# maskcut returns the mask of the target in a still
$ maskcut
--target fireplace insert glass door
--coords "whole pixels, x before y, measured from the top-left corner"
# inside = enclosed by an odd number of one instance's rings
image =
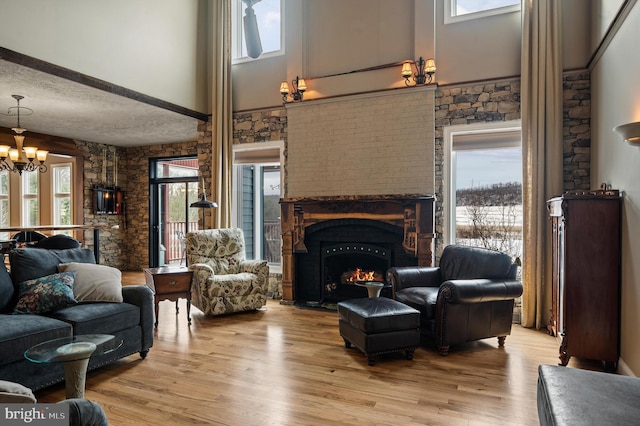
[[[342,243],[323,246],[321,255],[322,273],[322,303],[334,303],[345,299],[362,297],[366,296],[367,291],[357,283],[367,282],[375,282],[384,283],[385,279],[384,274],[391,265],[391,250],[381,246],[362,243]]]

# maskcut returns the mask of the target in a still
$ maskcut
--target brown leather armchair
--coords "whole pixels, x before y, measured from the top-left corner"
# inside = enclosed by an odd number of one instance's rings
[[[516,279],[517,266],[508,255],[497,251],[481,248],[453,245],[449,245],[443,251],[439,267],[392,267],[387,272],[387,282],[392,285],[393,298],[420,311],[420,329],[422,337],[436,344],[440,353],[446,356],[451,345],[492,337],[498,337],[499,346],[503,347],[505,337],[510,334],[513,315],[514,299],[520,296],[523,290],[522,283]]]

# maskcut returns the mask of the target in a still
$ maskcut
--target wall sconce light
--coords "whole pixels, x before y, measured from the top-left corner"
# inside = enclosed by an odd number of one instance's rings
[[[623,140],[631,144],[640,146],[640,122],[634,122],[616,126],[613,130],[621,136]]]
[[[288,97],[289,96],[291,97],[291,101],[296,102],[303,100],[303,95],[307,88],[304,79],[297,77],[291,82],[294,90],[290,93],[289,86],[286,81],[282,81],[280,88],[280,92],[282,95],[283,102],[289,102]]]
[[[403,64],[401,73],[405,80],[405,84],[408,86],[429,84],[432,82],[436,69],[434,58],[425,60],[421,57],[414,62],[417,72],[414,74],[411,66],[412,62],[406,62]],[[410,83],[410,79],[413,74],[413,84]]]

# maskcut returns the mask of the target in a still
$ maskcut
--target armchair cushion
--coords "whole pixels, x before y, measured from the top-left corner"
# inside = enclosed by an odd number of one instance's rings
[[[396,299],[420,311],[421,315],[425,318],[431,318],[435,317],[436,309],[436,305],[439,289],[438,287],[411,287],[398,291]]]
[[[443,281],[455,279],[496,278],[506,278],[511,276],[513,262],[509,256],[501,252],[482,248],[453,245],[448,245],[443,251],[440,262],[440,267]]]
[[[191,245],[191,249],[188,256],[188,264],[204,264],[210,266],[216,274],[234,274],[239,272],[240,264],[245,261],[244,238],[242,230],[238,228],[230,228],[205,231],[196,238],[194,233],[187,234],[187,240]]]

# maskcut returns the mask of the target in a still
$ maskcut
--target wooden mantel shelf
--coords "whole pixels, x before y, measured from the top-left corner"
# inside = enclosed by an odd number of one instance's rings
[[[282,203],[316,203],[348,201],[360,201],[364,202],[369,201],[382,201],[389,200],[393,201],[426,200],[435,200],[435,196],[432,194],[388,194],[386,195],[348,195],[326,196],[304,197],[283,198],[279,201]]]

